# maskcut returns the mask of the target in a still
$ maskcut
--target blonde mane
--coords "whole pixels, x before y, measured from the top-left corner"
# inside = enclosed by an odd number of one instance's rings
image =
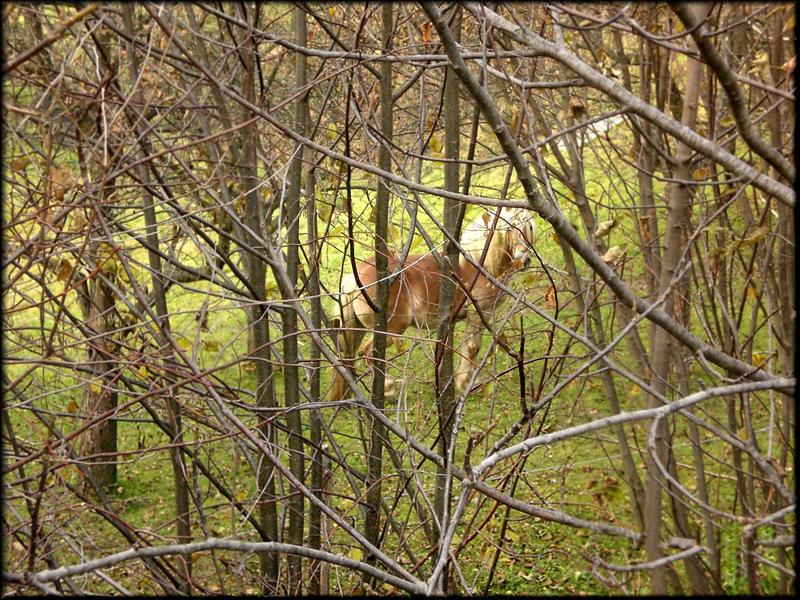
[[[504,257],[510,253],[511,238],[516,228],[523,222],[529,219],[527,212],[519,209],[502,208],[484,262],[484,267],[494,276],[502,275],[499,271],[503,269]],[[484,213],[470,223],[462,230],[461,245],[474,261],[479,262],[489,236],[495,213],[490,209],[489,213]],[[462,255],[460,261],[462,268],[468,263]],[[483,217],[488,214],[488,218],[486,223]]]

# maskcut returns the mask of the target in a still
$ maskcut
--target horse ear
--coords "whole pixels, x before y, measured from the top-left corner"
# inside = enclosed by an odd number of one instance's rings
[[[484,225],[488,227],[490,218],[490,216],[488,212],[484,212],[482,216],[484,224]]]

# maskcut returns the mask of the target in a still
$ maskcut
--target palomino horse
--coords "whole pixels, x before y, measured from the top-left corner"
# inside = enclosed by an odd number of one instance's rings
[[[475,262],[479,262],[488,243],[483,268],[500,282],[518,269],[529,264],[536,226],[528,210],[502,208],[499,213],[486,213],[466,226],[462,235],[461,245]],[[435,330],[437,326],[441,272],[435,259],[431,254],[408,256],[390,288],[387,310],[387,346],[410,326]],[[456,393],[463,392],[470,377],[471,365],[480,348],[483,325],[472,301],[488,320],[504,298],[501,291],[462,255],[455,274],[461,282],[456,288],[453,307],[462,307],[455,319],[467,319],[466,335],[458,350],[461,357],[455,375]],[[341,356],[348,368],[353,369],[353,360],[358,356],[370,357],[372,350],[372,335],[362,342],[365,332],[375,328],[375,314],[362,294],[367,293],[375,304],[377,273],[374,257],[358,264],[358,279],[364,288],[359,288],[355,277],[351,274],[344,277],[341,283],[342,316],[339,349]],[[338,372],[334,370],[334,380],[328,399],[339,400],[346,394],[346,383]],[[394,272],[399,264],[399,257],[393,256],[388,259],[388,273]],[[393,396],[393,381],[387,378],[387,396]],[[472,300],[464,296],[466,287]]]

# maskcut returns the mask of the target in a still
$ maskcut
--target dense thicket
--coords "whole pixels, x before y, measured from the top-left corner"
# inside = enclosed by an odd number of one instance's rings
[[[670,4],[404,3],[5,4],[3,9],[3,582],[18,593],[487,593],[787,593],[795,588],[794,361],[795,327],[794,4],[767,3]],[[461,232],[478,219],[496,223],[499,207],[525,208],[536,227],[532,262],[500,282],[505,303],[462,324],[454,318]],[[401,277],[383,254],[404,257],[432,254],[442,274],[437,326],[396,333],[388,283]],[[366,360],[344,360],[340,281],[378,251],[374,348]],[[337,370],[347,388],[341,400],[329,394]]]

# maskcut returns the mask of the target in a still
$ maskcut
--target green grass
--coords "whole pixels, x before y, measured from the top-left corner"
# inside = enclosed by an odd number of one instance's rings
[[[513,512],[490,593],[605,593],[610,590],[589,574],[594,554],[615,565],[644,560],[643,551],[624,541],[545,522]],[[601,520],[635,528],[611,430],[537,449],[527,458],[524,481],[520,481],[515,496],[538,505],[544,498],[551,506],[583,518]],[[194,353],[201,369],[209,369],[246,404],[254,404],[255,379],[247,359],[246,318],[238,300],[222,295],[208,282],[173,287],[168,299],[173,333],[187,351]],[[164,434],[154,426],[142,408],[135,404],[121,415],[118,444],[125,454],[119,468],[119,481],[109,492],[126,522],[154,533],[150,543],[166,543],[175,536],[172,474]],[[478,379],[506,372],[494,385],[481,388],[466,400],[456,451],[456,463],[461,465],[469,432],[493,429],[471,455],[477,461],[519,417],[518,386],[513,362],[499,350]],[[389,374],[403,378],[406,387],[398,403],[386,408],[422,442],[432,446],[437,427],[433,389],[432,340],[407,345],[395,357]],[[230,438],[206,441],[217,434],[186,418],[186,439],[241,502],[253,507],[257,497],[253,472]],[[26,376],[26,394],[40,409],[55,411],[58,428],[67,434],[78,425],[71,402],[80,404],[85,380],[70,370],[41,366]],[[59,477],[77,484],[75,468],[59,465],[45,504],[80,538],[91,531],[92,555],[120,548],[120,537],[105,520],[85,509],[75,521],[75,509]],[[607,415],[610,410],[595,367],[554,399],[544,426],[547,432]],[[196,535],[256,537],[239,513],[198,473],[202,519],[194,524]],[[364,449],[358,438],[365,429],[364,415],[351,409],[323,408],[322,412],[350,466],[364,470]],[[504,512],[501,506],[486,530],[459,551],[467,581],[483,589]],[[324,285],[335,292],[342,267],[346,223],[341,194],[337,199],[317,198],[337,206],[318,268]],[[7,326],[28,328],[22,333],[37,341],[40,326],[47,332],[56,323],[50,312],[29,308],[7,315]],[[372,251],[367,193],[357,188],[352,197],[356,220],[357,258]],[[48,439],[48,429],[22,408],[8,412],[17,435],[38,448]],[[347,519],[361,520],[361,513],[340,469],[334,468],[331,504]],[[197,557],[195,570],[206,577],[211,588],[233,593],[250,593],[244,578],[232,577],[233,568],[218,581],[208,557]],[[526,333],[526,357],[542,357],[547,351],[545,321],[526,311],[523,320]],[[685,420],[676,421],[674,445],[682,481],[693,490],[692,449],[685,437]],[[609,246],[636,240],[637,214],[621,207],[613,212],[620,222],[606,242]],[[748,591],[734,551],[723,552],[723,583],[727,592],[739,593]],[[601,167],[588,167],[586,174],[588,197],[607,203],[614,190]],[[546,224],[540,222],[537,249],[546,263],[563,269],[561,254]],[[108,572],[141,593],[159,593],[155,583],[131,572],[131,565],[121,565]],[[543,305],[549,280],[519,276],[513,282],[531,301]],[[625,380],[614,378],[624,410],[644,407],[643,392]],[[212,418],[201,395],[184,388],[178,398],[185,410],[196,418]],[[145,250],[122,236],[136,278],[148,285]],[[488,195],[502,186],[504,172],[499,168],[478,173],[473,190]],[[5,308],[39,298],[35,283],[23,278],[16,290],[4,296]],[[733,482],[709,475],[715,501],[727,505],[734,496]],[[624,272],[638,294],[644,295],[642,259],[634,256]],[[404,239],[408,220],[397,197],[392,198],[392,221],[398,241]],[[586,333],[573,302],[558,317],[581,333]],[[66,328],[74,337],[64,360],[85,360],[79,333]],[[146,385],[161,385],[133,362],[122,371]],[[633,593],[647,592],[648,578],[636,573],[625,580],[626,589]],[[721,547],[736,547],[742,528],[727,526],[722,528]],[[586,360],[583,347],[572,346],[572,354],[563,367],[566,374]],[[407,536],[418,557],[429,549],[425,536],[418,530]],[[778,589],[776,571],[762,567],[760,583],[765,591]],[[55,272],[34,267],[34,273],[47,279],[56,294],[64,289]],[[347,535],[336,530],[331,544],[345,554],[353,547]],[[428,494],[433,494],[433,468],[428,462],[419,467]],[[611,357],[627,368],[633,369],[624,344],[616,348]],[[338,572],[344,591],[356,590],[359,576]],[[704,440],[704,450],[730,459],[720,441]],[[201,330],[195,318],[206,300],[209,313],[208,330]],[[438,244],[442,237],[421,210],[418,219]],[[527,368],[527,380],[538,383],[543,362],[538,360]],[[385,541],[387,552],[401,556],[396,535],[390,530]],[[6,352],[17,357],[37,354],[17,347],[6,337]],[[398,475],[387,459],[385,489],[393,489]],[[558,355],[566,347],[566,335],[556,331],[552,353]],[[721,400],[706,405],[712,416],[724,419],[725,408]],[[141,232],[142,218],[131,210],[125,217],[129,227]],[[401,456],[405,471],[416,467],[420,458],[405,451]],[[627,427],[643,448],[646,432],[644,424]],[[25,365],[6,365],[11,381],[24,374]],[[402,496],[395,507],[399,516],[410,511],[409,499]],[[202,261],[189,247],[182,259],[198,267]],[[57,557],[66,564],[75,560],[68,548],[60,548]],[[564,199],[565,213],[577,225],[578,211]],[[80,315],[74,291],[68,294],[65,305]],[[439,171],[429,171],[425,184],[440,185]],[[479,524],[493,504],[485,502],[473,521]],[[253,426],[256,417],[235,406],[234,411]],[[600,309],[607,327],[613,312],[609,303]],[[8,562],[17,559],[12,543],[4,542]],[[505,334],[516,345],[516,318]],[[473,532],[462,525],[456,547]],[[333,298],[324,298],[325,311],[335,315]],[[93,590],[113,592],[95,577]],[[756,428],[765,427],[767,415],[756,414]],[[165,418],[164,400],[154,400],[157,412]],[[256,573],[257,559],[249,558],[245,568]],[[477,218],[481,208],[469,208],[466,219]],[[243,557],[227,553],[216,553],[236,563]],[[280,402],[282,373],[274,374]],[[301,339],[301,354],[308,355],[309,340]],[[500,476],[511,463],[506,461],[491,476]],[[11,498],[16,509],[26,511],[21,499]],[[357,183],[374,189],[375,181],[367,178]],[[425,198],[440,213],[441,200]],[[757,335],[755,345],[764,349],[764,334]],[[323,369],[322,390],[327,388],[329,373]],[[30,232],[28,224],[20,226],[20,238]],[[426,251],[418,237],[413,251]],[[612,217],[600,208],[598,221]],[[272,340],[278,339],[280,328],[272,327]],[[512,188],[508,197],[520,198],[519,190]],[[663,184],[656,184],[656,193],[663,198]],[[765,444],[766,433],[759,431],[759,443]],[[563,187],[555,185],[557,194],[567,194]],[[566,288],[565,281],[556,274],[556,282]],[[426,336],[411,329],[409,337]],[[489,344],[485,335],[481,357]],[[630,168],[622,172],[636,179]],[[698,369],[692,376],[706,378]]]

